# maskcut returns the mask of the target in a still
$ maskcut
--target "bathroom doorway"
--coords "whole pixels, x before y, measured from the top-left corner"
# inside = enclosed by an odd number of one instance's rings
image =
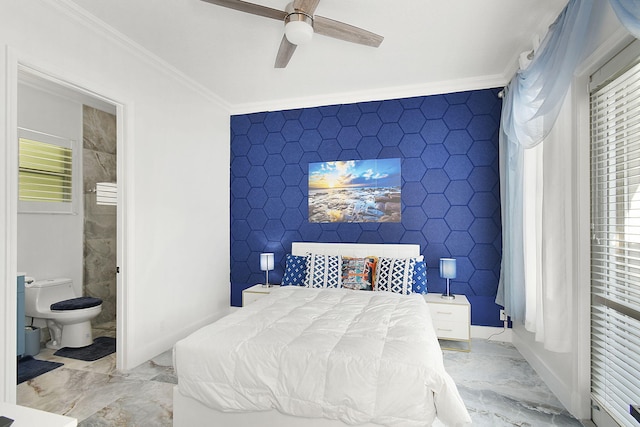
[[[117,203],[118,177],[118,106],[99,96],[67,84],[25,67],[20,67],[18,73],[17,110],[18,134],[54,136],[71,141],[73,172],[71,195],[67,211],[59,211],[54,204],[41,203],[29,204],[29,200],[19,196],[17,219],[17,270],[38,280],[64,277],[72,278],[76,295],[96,297],[102,299],[102,312],[92,322],[95,336],[118,337],[118,304],[117,291],[120,285],[118,274],[120,240],[119,219],[121,208]],[[46,341],[50,335],[41,321],[42,341]],[[18,169],[21,174],[23,169],[21,163]]]

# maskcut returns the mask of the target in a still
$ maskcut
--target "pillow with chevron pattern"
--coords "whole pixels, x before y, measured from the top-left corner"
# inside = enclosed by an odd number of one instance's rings
[[[307,261],[306,256],[298,256],[290,254],[286,254],[285,271],[281,282],[281,286],[304,286],[304,282],[307,272]]]
[[[323,255],[310,253],[306,255],[307,267],[307,274],[305,279],[304,286],[310,288],[342,288],[341,278],[342,256],[338,255]]]
[[[423,256],[416,258],[394,258],[380,257],[377,264],[375,278],[375,291],[384,291],[398,293],[405,295],[409,295],[412,291],[414,269],[415,265],[418,260],[423,260]]]

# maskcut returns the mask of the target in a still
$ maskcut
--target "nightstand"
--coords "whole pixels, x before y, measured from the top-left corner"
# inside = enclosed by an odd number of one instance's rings
[[[267,295],[274,289],[279,287],[279,285],[272,285],[269,287],[265,287],[261,284],[257,284],[246,289],[242,293],[242,305],[243,307]]]
[[[442,349],[450,350],[465,351],[469,352],[471,348],[470,327],[471,307],[469,302],[465,295],[455,295],[455,299],[443,299],[439,293],[429,293],[423,296],[429,307],[436,333],[441,345]],[[447,341],[453,341],[466,344],[466,348],[455,346],[455,344]]]

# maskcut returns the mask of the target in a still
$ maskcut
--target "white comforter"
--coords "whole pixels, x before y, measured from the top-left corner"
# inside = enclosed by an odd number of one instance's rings
[[[312,289],[293,287],[282,287],[254,303],[196,332],[176,344],[174,354],[180,392],[220,411],[260,411],[274,409],[290,415],[338,419],[348,424],[373,423],[391,426],[430,426],[436,416],[447,425],[464,425],[472,422],[452,380],[444,370],[442,357],[426,303],[420,295],[405,296],[383,292],[356,291],[341,289]]]

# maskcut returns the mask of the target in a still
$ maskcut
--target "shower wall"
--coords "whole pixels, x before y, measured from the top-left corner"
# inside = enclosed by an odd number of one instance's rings
[[[116,182],[117,177],[116,162],[116,116],[85,105],[83,109],[83,172],[84,206],[84,249],[83,272],[83,295],[95,297],[103,299],[103,309],[100,315],[93,321],[93,325],[101,325],[112,322],[115,329],[116,311],[116,261],[117,225],[116,206],[96,205],[96,182]]]

